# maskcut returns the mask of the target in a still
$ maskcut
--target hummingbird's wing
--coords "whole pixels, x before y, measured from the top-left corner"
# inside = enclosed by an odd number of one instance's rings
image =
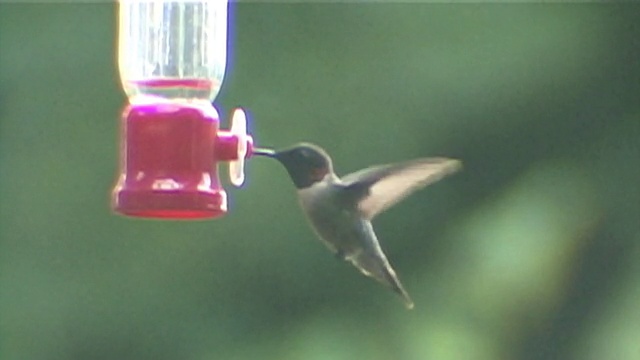
[[[343,189],[349,194],[348,199],[357,206],[364,218],[371,219],[417,190],[426,186],[460,169],[461,163],[457,160],[442,158],[423,158],[405,162],[371,167],[342,177]]]

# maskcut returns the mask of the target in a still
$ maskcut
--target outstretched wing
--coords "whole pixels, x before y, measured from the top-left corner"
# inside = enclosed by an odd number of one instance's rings
[[[461,163],[456,160],[444,158],[424,158],[400,163],[384,165],[368,168],[345,176],[342,180],[344,190],[349,193],[348,198],[355,203],[359,210],[366,219],[371,219],[388,208],[400,201],[415,191],[437,181],[445,176],[454,172],[461,168]]]

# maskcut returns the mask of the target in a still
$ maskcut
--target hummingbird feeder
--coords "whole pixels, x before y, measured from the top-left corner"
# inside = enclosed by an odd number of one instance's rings
[[[227,48],[227,0],[119,0],[119,20],[118,61],[121,81],[129,102],[122,115],[119,177],[112,194],[112,208],[122,215],[151,218],[188,219],[216,218],[227,212],[227,195],[220,183],[217,169],[220,162],[228,162],[231,183],[239,187],[244,182],[244,160],[252,154],[253,140],[246,132],[246,118],[242,109],[235,109],[229,130],[220,129],[220,117],[212,102],[218,94],[225,73]]]

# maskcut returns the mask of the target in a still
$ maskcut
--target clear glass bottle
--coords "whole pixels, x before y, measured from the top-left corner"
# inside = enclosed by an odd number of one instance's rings
[[[163,101],[196,103],[201,102],[211,103],[217,95],[221,86],[225,72],[227,51],[227,0],[120,0],[119,47],[119,69],[123,87],[132,105],[143,103]]]

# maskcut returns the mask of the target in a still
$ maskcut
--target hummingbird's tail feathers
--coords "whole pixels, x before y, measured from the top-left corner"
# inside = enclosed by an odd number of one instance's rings
[[[412,309],[414,306],[412,299],[402,285],[395,272],[384,255],[381,257],[375,254],[370,254],[364,251],[349,259],[363,274],[372,278],[391,289],[402,297],[404,304],[407,309]]]
[[[409,310],[414,308],[414,304],[411,298],[400,282],[394,270],[390,266],[386,266],[384,270],[387,285],[391,287],[397,294],[401,296],[406,308]]]

